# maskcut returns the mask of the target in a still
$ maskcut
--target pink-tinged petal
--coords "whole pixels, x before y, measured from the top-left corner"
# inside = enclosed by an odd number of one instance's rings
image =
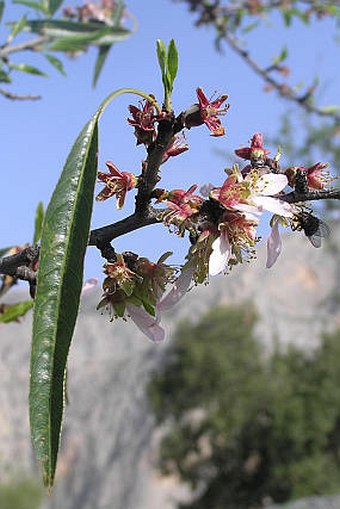
[[[107,186],[96,196],[96,201],[100,201],[98,202],[104,201],[114,195],[114,191]]]
[[[266,196],[278,194],[288,183],[288,180],[285,174],[276,174],[270,173],[261,176],[256,183],[255,188],[256,192],[260,193]]]
[[[142,333],[146,335],[152,342],[157,343],[162,342],[165,338],[165,332],[163,328],[159,325],[160,320],[160,316],[153,317],[146,312],[144,308],[135,306],[129,302],[126,307],[129,314],[131,318]]]
[[[234,151],[236,155],[242,158],[247,160],[251,158],[251,148],[247,147],[243,147],[245,148],[241,148],[237,149]]]
[[[106,165],[109,170],[110,174],[119,178],[123,177],[122,176],[122,172],[117,168],[115,164],[110,161],[108,161],[107,160]]]
[[[202,88],[198,87],[196,90],[197,96],[199,103],[200,107],[203,108],[207,107],[209,104],[209,100],[203,91]]]
[[[275,220],[273,225],[269,236],[267,240],[267,255],[266,268],[270,268],[273,266],[281,252],[282,243],[279,231],[279,220]]]
[[[84,282],[83,287],[81,292],[81,296],[82,296],[95,287],[98,283],[98,279],[94,278],[90,278]]]
[[[212,244],[212,248],[213,250],[210,256],[209,261],[209,275],[214,276],[219,274],[224,271],[227,266],[230,257],[231,251],[231,247],[225,235],[220,235]]]
[[[219,118],[215,116],[210,116],[205,119],[204,122],[207,126],[208,128],[211,132],[211,136],[217,137],[222,136],[225,134],[225,130]]]
[[[284,217],[290,217],[294,216],[292,206],[288,203],[273,197],[265,196],[256,196],[251,198],[254,204],[262,209]]]
[[[171,289],[160,301],[157,307],[158,311],[166,311],[170,309],[180,301],[184,296],[187,292],[189,288],[195,271],[195,267],[190,267],[182,270],[181,274],[178,278],[173,285]]]
[[[223,103],[227,100],[229,96],[226,94],[221,94],[217,99],[213,100],[210,104],[211,108],[218,110]],[[228,105],[224,108],[225,112],[224,110],[225,113],[229,108],[229,105]]]
[[[255,133],[252,138],[251,143],[251,148],[258,149],[263,149],[263,138],[262,133]],[[267,151],[268,153],[270,152],[268,151]]]

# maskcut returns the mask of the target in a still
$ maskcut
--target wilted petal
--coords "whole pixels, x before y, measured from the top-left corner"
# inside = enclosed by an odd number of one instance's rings
[[[267,196],[253,196],[252,200],[256,206],[273,213],[285,217],[292,217],[293,213],[292,208],[290,204],[279,199]]]
[[[181,298],[186,294],[190,286],[195,269],[194,267],[190,267],[184,269],[181,274],[178,278],[173,285],[171,289],[164,298],[163,297],[156,308],[160,311],[165,311],[171,309],[174,305],[178,303]]]
[[[225,235],[220,235],[212,244],[212,248],[213,250],[210,256],[209,261],[209,275],[213,276],[217,275],[222,272],[227,266],[231,251],[230,245]]]
[[[135,324],[152,342],[157,343],[163,341],[165,337],[165,332],[163,328],[159,324],[160,320],[160,316],[153,317],[148,313],[146,312],[144,308],[135,306],[129,303],[128,303],[126,307],[129,314],[131,318]]]
[[[273,225],[269,236],[267,240],[267,255],[266,268],[270,268],[273,266],[281,252],[282,243],[279,231],[279,220],[275,220]]]

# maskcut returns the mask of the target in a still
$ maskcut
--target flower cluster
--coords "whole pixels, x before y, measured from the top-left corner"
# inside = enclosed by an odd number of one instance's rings
[[[164,330],[160,324],[162,311],[169,309],[179,301],[181,297],[185,295],[191,282],[192,273],[188,270],[183,270],[181,275],[177,277],[178,269],[163,262],[173,253],[167,252],[155,263],[144,257],[139,257],[131,252],[123,254],[118,254],[116,262],[107,262],[104,267],[105,278],[103,284],[104,295],[97,308],[99,309],[105,307],[109,308],[112,318],[125,318],[129,316],[146,336],[154,342],[158,342],[164,339]],[[170,291],[166,292],[168,283],[174,284]]]
[[[227,272],[235,265],[249,261],[255,257],[255,248],[260,239],[258,232],[261,217],[265,212],[271,214],[270,224],[271,229],[267,242],[267,260],[266,265],[269,269],[276,261],[281,251],[280,227],[286,227],[303,232],[315,247],[321,246],[321,238],[328,235],[330,229],[301,201],[287,199],[288,194],[301,195],[311,192],[321,192],[329,187],[332,179],[326,171],[327,165],[319,162],[310,167],[296,166],[282,169],[279,163],[280,153],[270,158],[270,151],[263,146],[262,133],[255,133],[251,138],[249,146],[236,149],[234,154],[247,162],[243,167],[238,164],[224,170],[224,180],[220,186],[208,185],[198,195],[196,183],[186,189],[168,190],[155,186],[148,195],[147,211],[152,210],[154,222],[161,222],[170,230],[182,237],[188,232],[191,245],[181,271],[165,264],[168,252],[155,263],[131,253],[118,254],[116,260],[107,262],[103,269],[106,275],[103,285],[104,295],[98,307],[109,306],[113,317],[130,317],[151,340],[157,342],[164,338],[164,331],[160,324],[161,313],[178,302],[193,284],[207,283],[210,277]],[[145,190],[145,177],[153,160],[149,156],[162,145],[157,143],[161,122],[176,125],[169,140],[158,155],[158,168],[172,157],[177,156],[188,150],[184,134],[180,137],[178,131],[203,125],[207,126],[212,136],[222,136],[225,132],[219,117],[227,112],[229,105],[223,106],[228,96],[224,94],[210,102],[201,88],[197,88],[198,102],[183,112],[176,119],[160,108],[154,96],[150,95],[136,106],[129,106],[131,117],[128,122],[134,129],[137,144],[144,144],[149,157],[142,162],[142,173],[138,178],[134,173],[122,172],[111,162],[106,162],[109,173],[98,172],[98,179],[106,185],[96,197],[99,202],[115,195],[118,209],[123,206],[126,193],[134,188]]]
[[[187,190],[162,191],[157,199],[167,205],[167,210],[162,215],[162,221],[166,226],[175,225],[177,233],[183,236],[186,229],[195,240],[189,251],[187,259],[195,269],[192,276],[196,283],[202,283],[210,277],[229,270],[235,265],[254,258],[256,243],[261,239],[256,235],[261,215],[265,212],[272,213],[271,225],[272,229],[267,242],[267,260],[266,265],[269,269],[275,262],[281,251],[282,244],[279,232],[279,226],[290,227],[294,230],[302,230],[316,247],[321,246],[320,237],[328,235],[328,230],[320,220],[307,211],[303,204],[289,204],[284,199],[286,186],[294,188],[293,171],[299,171],[305,174],[308,189],[323,189],[330,184],[330,179],[324,170],[328,165],[318,163],[306,169],[299,167],[282,170],[278,162],[278,155],[273,159],[267,158],[270,151],[263,147],[262,133],[254,133],[249,146],[235,150],[236,155],[251,162],[242,169],[236,164],[231,168],[226,170],[227,177],[220,187],[210,186],[208,201],[193,192],[198,188],[195,184]],[[313,228],[309,226],[313,220]],[[196,230],[196,236],[191,235]]]

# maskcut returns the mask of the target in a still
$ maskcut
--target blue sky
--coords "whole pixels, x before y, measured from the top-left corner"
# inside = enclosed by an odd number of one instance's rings
[[[195,102],[195,88],[200,85],[210,97],[215,92],[229,94],[230,110],[223,121],[228,135],[217,139],[210,137],[206,128],[193,129],[186,134],[191,149],[181,156],[170,161],[164,166],[162,188],[187,188],[193,183],[203,184],[209,181],[218,186],[223,180],[223,170],[233,149],[246,144],[254,132],[259,131],[272,137],[278,128],[281,114],[289,108],[289,104],[272,93],[263,93],[263,84],[227,46],[224,55],[218,54],[213,45],[214,35],[212,30],[194,28],[193,17],[187,11],[185,5],[167,0],[130,1],[126,4],[138,21],[138,30],[129,39],[113,48],[96,89],[91,89],[91,84],[95,53],[91,51],[77,60],[65,60],[66,79],[44,63],[40,66],[51,75],[49,79],[27,76],[18,77],[11,88],[12,92],[42,94],[43,100],[36,102],[11,102],[1,97],[0,137],[1,195],[0,209],[1,217],[0,247],[21,244],[31,240],[33,233],[34,214],[37,203],[42,200],[46,206],[68,153],[79,131],[94,112],[104,97],[114,90],[123,87],[132,87],[155,94],[162,101],[162,88],[155,52],[156,39],[161,38],[166,42],[175,38],[180,55],[179,72],[173,97],[174,110],[178,113]],[[290,64],[293,70],[292,82],[309,84],[317,73],[321,78],[322,104],[339,104],[339,46],[334,44],[335,28],[333,20],[325,20],[308,27],[296,20],[290,30],[286,30],[278,16],[272,26],[268,23],[247,36],[253,56],[265,65],[287,44]],[[126,123],[128,104],[137,102],[132,96],[123,96],[110,106],[101,121],[100,138],[99,169],[104,169],[106,160],[112,160],[121,170],[139,173],[144,151],[142,147],[136,147],[132,129]],[[187,241],[170,236],[162,225],[136,232],[118,240],[115,246],[118,251],[131,250],[155,260],[166,250],[176,251],[172,261],[179,263],[188,247]],[[122,218],[131,213],[132,199],[121,212],[116,210],[114,200],[94,204],[93,227],[98,227]],[[94,248],[89,248],[86,277],[101,275],[102,261]],[[37,66],[41,61],[38,55],[31,54],[12,58],[18,63],[24,61]],[[14,19],[21,8],[11,6],[7,9],[6,20]],[[295,129],[297,138],[301,135],[298,121]]]

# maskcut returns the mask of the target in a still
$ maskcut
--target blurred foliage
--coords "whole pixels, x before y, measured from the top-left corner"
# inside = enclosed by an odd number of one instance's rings
[[[340,176],[340,169],[339,165],[340,155],[340,124],[329,120],[319,121],[313,120],[310,115],[295,111],[292,108],[282,115],[280,127],[277,134],[269,139],[269,143],[274,147],[279,147],[282,152],[282,161],[284,161],[284,166],[294,166],[298,160],[300,166],[308,167],[314,164],[318,161],[324,162],[328,162],[330,171],[335,176]],[[329,212],[335,211],[337,214],[338,208],[337,200],[324,200],[319,204]],[[333,185],[337,188],[337,180]],[[297,131],[301,134],[297,136]]]
[[[41,504],[43,497],[43,490],[36,480],[34,480],[28,478],[0,484],[0,509],[37,509]]]
[[[13,4],[20,4],[23,8],[25,13],[19,19],[3,23],[5,29],[8,33],[2,35],[3,39],[0,49],[0,83],[12,84],[13,73],[21,72],[43,77],[48,76],[44,71],[26,62],[26,56],[32,51],[39,53],[61,74],[66,75],[62,61],[54,53],[60,53],[64,56],[74,58],[86,52],[92,46],[98,51],[93,76],[93,87],[96,84],[112,46],[125,40],[132,34],[132,30],[124,26],[131,20],[131,16],[127,11],[122,0],[108,0],[86,1],[80,6],[67,6],[61,9],[64,0],[43,0],[39,1],[25,0],[12,0]],[[31,100],[40,98],[39,96],[25,95],[17,95],[6,89],[0,88],[0,94],[10,99]],[[18,64],[11,61],[11,56],[18,52],[24,61]],[[0,23],[6,4],[0,0]]]
[[[340,9],[339,2],[330,0],[234,0],[173,0],[187,5],[188,9],[194,16],[196,27],[208,27],[213,29],[216,35],[215,42],[216,48],[222,52],[226,46],[237,54],[251,70],[263,80],[267,92],[275,90],[279,96],[291,102],[308,114],[315,114],[322,118],[327,118],[340,125],[340,108],[338,104],[318,105],[315,100],[321,84],[319,74],[311,76],[307,83],[294,82],[294,78],[289,78],[292,70],[289,63],[289,55],[294,53],[294,37],[287,35],[287,40],[278,51],[274,39],[268,47],[267,64],[260,63],[256,50],[248,34],[262,26],[275,28],[284,26],[290,29],[296,22],[300,22],[300,30],[308,27],[317,22],[333,20],[334,30],[334,44],[338,43],[339,36],[338,32],[340,24]],[[307,52],[313,50],[306,44]]]
[[[256,316],[250,305],[217,308],[209,312],[197,323],[184,322],[180,325],[164,366],[154,377],[149,386],[149,397],[159,425],[163,424],[163,437],[160,449],[160,466],[163,474],[176,474],[193,488],[196,496],[193,502],[178,506],[183,509],[247,509],[260,506],[266,501],[280,502],[304,496],[340,491],[340,331],[324,336],[318,349],[311,355],[291,347],[287,352],[275,351],[271,357],[265,355],[254,335]]]
[[[338,162],[340,159],[340,125],[329,121],[319,122],[314,122],[308,114],[300,115],[292,110],[290,110],[281,117],[281,124],[277,135],[270,140],[274,147],[280,146],[282,150],[285,161],[285,165],[295,165],[297,160],[306,167],[310,166],[318,160],[328,161],[333,174],[339,173]],[[304,127],[298,131],[303,133],[303,138],[296,138],[296,129],[298,125]]]

